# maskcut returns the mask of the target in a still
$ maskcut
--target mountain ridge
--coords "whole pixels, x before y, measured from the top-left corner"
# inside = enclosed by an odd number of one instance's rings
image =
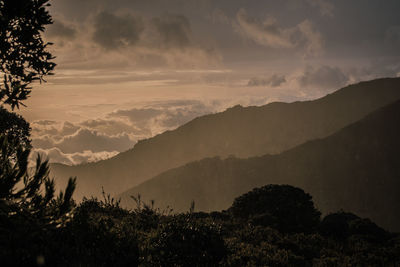
[[[218,157],[203,159],[163,173],[122,194],[122,204],[127,206],[132,205],[128,196],[140,193],[145,201],[151,199],[163,207],[167,205],[174,207],[176,211],[188,211],[191,200],[195,201],[198,210],[208,211],[225,209],[230,206],[234,198],[254,188],[273,183],[280,184],[288,184],[302,188],[313,196],[318,208],[325,213],[332,212],[342,209],[359,214],[364,217],[368,217],[386,228],[400,231],[400,182],[400,160],[397,155],[400,150],[400,101],[396,101],[368,115],[361,120],[345,127],[341,130],[325,138],[309,141],[278,155],[267,155],[245,159],[229,158],[224,160]]]
[[[78,176],[78,183],[77,196],[100,195],[102,185],[110,194],[117,194],[131,187],[139,184],[164,171],[198,159],[215,156],[227,157],[231,155],[243,158],[266,154],[277,154],[312,139],[322,138],[359,119],[376,109],[400,98],[400,78],[384,78],[348,86],[326,96],[316,100],[289,103],[277,102],[258,107],[233,107],[223,112],[199,117],[175,129],[137,143],[133,148],[110,159],[90,164],[74,166],[52,165],[52,174],[63,184],[69,176]]]

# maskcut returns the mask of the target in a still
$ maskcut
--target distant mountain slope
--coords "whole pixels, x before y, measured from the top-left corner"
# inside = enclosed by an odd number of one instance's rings
[[[371,114],[364,119],[351,125],[328,137],[308,142],[283,153],[279,155],[269,155],[244,159],[230,158],[223,160],[219,158],[210,158],[188,164],[182,167],[170,170],[122,194],[123,204],[129,206],[134,202],[128,197],[140,193],[144,199],[153,199],[160,205],[164,206],[169,205],[177,211],[188,210],[191,200],[195,201],[197,209],[206,211],[226,209],[231,205],[234,198],[256,187],[272,183],[294,185],[302,188],[313,196],[318,208],[325,212],[337,211],[341,208],[371,219],[381,225],[400,232],[400,100]]]
[[[400,98],[400,78],[386,78],[352,85],[317,100],[311,101],[289,103],[273,103],[259,107],[246,107],[236,106],[220,113],[199,117],[173,131],[169,131],[138,143],[133,148],[110,159],[94,163],[70,167],[58,164],[52,164],[52,174],[58,179],[60,186],[70,176],[78,176],[78,186],[76,194],[79,200],[82,196],[99,195],[103,185],[106,192],[113,194],[119,193],[148,179],[166,170],[177,167],[189,162],[207,157],[219,156],[224,157],[231,155],[239,157],[246,157],[267,154],[276,154],[313,139],[326,137],[347,125],[360,119],[369,113]]]

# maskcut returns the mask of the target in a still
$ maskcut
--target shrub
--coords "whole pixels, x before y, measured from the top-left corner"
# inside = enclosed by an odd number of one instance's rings
[[[178,215],[163,223],[149,237],[144,262],[153,266],[215,266],[222,260],[226,253],[224,242],[220,232],[219,227],[214,224],[208,224],[195,219],[191,219],[189,215]]]
[[[82,266],[134,266],[138,265],[139,253],[136,232],[133,226],[127,223],[124,219],[128,217],[129,212],[121,208],[117,205],[113,205],[94,199],[85,200],[76,210],[73,219],[59,235],[63,237],[63,251],[59,258],[71,259],[68,261],[71,265]]]
[[[336,239],[343,240],[348,238],[354,235],[362,236],[364,239],[368,239],[369,241],[380,242],[388,239],[389,235],[387,232],[368,219],[363,219],[352,213],[340,211],[340,212],[330,214],[324,217],[320,225],[319,230],[322,235],[330,237]]]
[[[255,189],[235,199],[233,205],[229,210],[235,218],[243,219],[247,220],[253,224],[273,227],[283,232],[291,233],[298,232],[313,232],[318,226],[320,219],[320,212],[315,208],[310,195],[306,193],[301,189],[288,185],[269,185]]]

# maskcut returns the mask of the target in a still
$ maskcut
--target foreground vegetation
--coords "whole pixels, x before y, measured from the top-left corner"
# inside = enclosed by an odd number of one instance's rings
[[[311,196],[301,189],[288,185],[269,185],[255,189],[235,199],[229,210],[208,213],[196,212],[194,201],[188,212],[175,214],[172,209],[159,210],[153,202],[145,204],[139,196],[131,198],[136,204],[136,208],[129,210],[122,208],[118,202],[103,192],[103,199],[89,198],[76,205],[72,198],[76,183],[76,179],[70,179],[66,189],[56,196],[54,182],[49,176],[48,162],[38,158],[35,169],[28,169],[29,147],[19,145],[5,135],[0,136],[0,260],[4,266],[400,266],[400,235],[387,232],[368,219],[363,219],[353,214],[341,211],[325,216],[321,221],[321,214],[315,207]],[[2,129],[6,134],[9,129]]]
[[[269,185],[252,191],[236,199],[231,208],[227,211],[207,213],[193,211],[194,205],[188,213],[172,214],[171,210],[160,211],[150,204],[144,204],[139,197],[134,198],[138,207],[132,210],[127,210],[120,207],[118,202],[106,195],[103,200],[90,198],[75,206],[67,215],[59,210],[56,200],[46,208],[58,212],[40,214],[33,212],[15,210],[11,213],[5,213],[2,205],[0,233],[0,258],[4,265],[45,266],[400,266],[400,236],[383,230],[368,219],[362,219],[351,213],[340,212],[329,215],[320,220],[320,213],[315,209],[310,196],[300,189],[285,185]]]

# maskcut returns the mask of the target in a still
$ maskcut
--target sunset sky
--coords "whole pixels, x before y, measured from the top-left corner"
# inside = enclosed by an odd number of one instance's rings
[[[44,85],[35,84],[31,97],[19,112],[31,123],[34,150],[49,154],[52,161],[73,164],[106,158],[133,147],[136,141],[179,126],[200,115],[221,111],[233,105],[262,105],[272,101],[292,101],[318,98],[350,83],[376,78],[400,76],[400,0],[336,0],[288,0],[282,1],[250,0],[54,0],[50,9],[54,22],[45,32],[45,39],[55,43],[51,50],[56,57],[57,69]]]

